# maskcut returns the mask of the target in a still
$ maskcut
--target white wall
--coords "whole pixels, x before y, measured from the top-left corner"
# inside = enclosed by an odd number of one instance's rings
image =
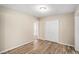
[[[18,46],[32,41],[33,39],[34,41],[34,23],[35,23],[37,19],[34,17],[30,15],[25,14],[27,13],[22,13],[18,11],[10,10],[11,9],[2,8],[4,9],[0,10],[0,22],[1,20],[0,25],[0,29],[1,27],[0,32],[1,32],[0,35],[0,51],[2,51],[10,49]],[[45,21],[57,20],[58,18],[59,22],[59,42],[69,45],[75,46],[74,45],[74,14],[73,13],[69,13],[69,14],[58,15],[45,17],[44,18],[40,18],[40,26],[39,24],[40,28],[39,31],[40,29],[40,39],[44,39],[45,41]]]
[[[68,14],[57,15],[51,16],[40,18],[40,39],[44,39],[45,41],[45,23],[46,21],[50,21],[53,20],[51,21],[55,20],[59,20],[59,43],[62,43],[68,45],[74,46],[74,13],[66,13]]]
[[[0,21],[4,21],[2,22],[0,22],[0,23],[4,23],[0,25],[0,27],[3,27],[1,32],[5,35],[0,34],[3,36],[0,40],[1,44],[0,45],[0,51],[2,51],[14,48],[23,44],[26,44],[34,40],[34,23],[37,19],[34,17],[30,15],[25,14],[27,13],[22,13],[18,11],[13,10],[4,8],[3,7],[1,11],[0,12],[0,16],[1,14],[0,18],[1,17],[3,18],[1,19],[0,20]]]

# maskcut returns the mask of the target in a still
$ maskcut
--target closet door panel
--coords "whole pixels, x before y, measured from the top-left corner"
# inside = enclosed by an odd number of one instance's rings
[[[45,39],[51,41],[58,42],[59,34],[59,24],[58,20],[52,20],[50,21],[46,21],[45,24]]]

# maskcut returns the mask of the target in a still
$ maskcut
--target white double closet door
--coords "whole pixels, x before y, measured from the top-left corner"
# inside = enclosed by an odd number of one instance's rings
[[[59,21],[57,20],[49,20],[51,21],[46,21],[45,24],[45,39],[50,41],[57,42],[59,41]]]

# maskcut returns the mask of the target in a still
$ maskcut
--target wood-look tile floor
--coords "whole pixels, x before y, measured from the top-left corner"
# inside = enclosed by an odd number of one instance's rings
[[[78,54],[77,50],[76,52],[75,49],[73,47],[60,44],[53,42],[45,40],[35,40],[35,41],[28,44],[26,44],[17,48],[11,50],[4,53],[2,54]]]

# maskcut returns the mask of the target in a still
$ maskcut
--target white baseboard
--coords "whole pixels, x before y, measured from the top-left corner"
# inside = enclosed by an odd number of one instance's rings
[[[18,45],[18,46],[7,49],[6,49],[2,51],[0,51],[0,54],[8,51],[14,49],[23,45],[28,44],[31,42],[33,42],[33,39],[32,41],[22,44]]]
[[[74,45],[72,45],[60,42],[55,42],[57,43],[65,45],[74,47]],[[40,39],[42,40],[46,40],[46,39]],[[50,42],[54,42],[56,41],[52,41]],[[47,41],[51,41],[49,40],[47,40]]]
[[[75,50],[79,52],[79,48],[76,48],[75,46]]]
[[[65,45],[74,47],[74,45],[72,45],[60,42],[57,42],[57,43]]]
[[[0,54],[8,51],[16,48],[29,43],[32,42],[33,42],[33,40],[27,43],[21,44],[15,47],[10,48],[0,52]],[[55,42],[57,43],[65,45],[75,47],[72,45],[60,42]],[[40,39],[43,40],[45,39]],[[49,41],[51,40],[46,40]],[[53,42],[55,41],[50,41]]]

